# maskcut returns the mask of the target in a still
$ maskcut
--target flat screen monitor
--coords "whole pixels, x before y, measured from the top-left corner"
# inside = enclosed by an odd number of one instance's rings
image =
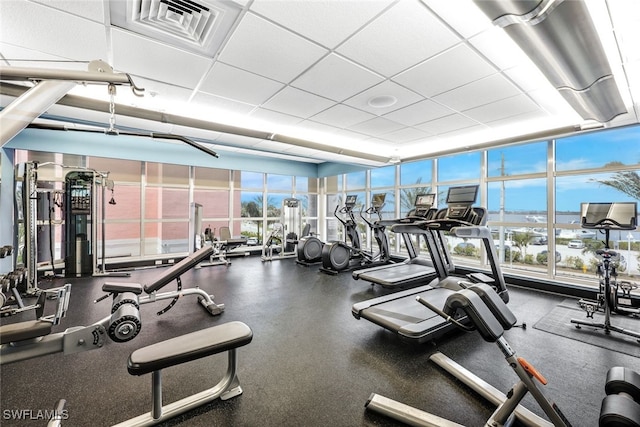
[[[374,194],[372,197],[372,206],[375,207],[380,207],[384,204],[386,197],[386,193],[377,193],[379,194]]]
[[[479,186],[477,185],[472,185],[468,186],[449,187],[447,198],[446,200],[447,204],[468,204],[470,205],[475,204]]]
[[[347,195],[346,198],[345,204],[348,206],[355,206],[357,199],[357,195]]]
[[[637,225],[637,202],[612,202],[610,203],[581,203],[581,218],[582,226],[588,228],[630,229],[635,229]]]
[[[416,197],[414,206],[417,208],[427,208],[427,209],[432,207],[435,201],[435,193],[430,193],[432,194],[418,194]]]

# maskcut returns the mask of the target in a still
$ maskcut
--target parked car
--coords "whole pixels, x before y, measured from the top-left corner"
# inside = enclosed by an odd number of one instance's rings
[[[582,240],[576,239],[574,240],[570,240],[567,245],[568,248],[581,249],[583,249],[585,246],[584,242]]]
[[[534,237],[531,242],[534,245],[547,245],[548,243],[548,238],[545,236],[541,236],[537,237]]]
[[[249,246],[256,246],[258,243],[258,239],[254,237],[249,237],[246,244]]]
[[[536,261],[541,264],[546,264],[548,261],[548,250],[542,250],[536,257]],[[561,261],[562,257],[560,252],[556,251],[555,254],[555,262],[558,263]]]

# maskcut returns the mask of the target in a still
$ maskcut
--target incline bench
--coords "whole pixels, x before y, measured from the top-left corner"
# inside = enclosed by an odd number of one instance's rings
[[[120,423],[114,427],[137,426],[148,426],[162,422],[219,398],[225,400],[240,395],[242,391],[237,376],[237,360],[236,349],[252,342],[253,333],[250,328],[242,322],[234,321],[187,334],[141,348],[131,353],[128,362],[128,372],[132,375],[143,375],[152,372],[152,407],[150,412]],[[223,378],[213,387],[164,406],[162,404],[162,391],[161,370],[167,368],[226,351],[228,355],[228,361],[226,373]]]
[[[199,264],[210,257],[214,249],[210,246],[205,246],[182,260],[165,271],[152,282],[143,286],[139,284],[120,282],[105,282],[102,288],[102,290],[108,293],[104,298],[110,295],[114,295],[125,292],[132,292],[136,294],[141,294],[143,289],[147,295],[140,296],[138,299],[139,304],[154,302],[157,300],[172,299],[168,306],[156,313],[159,315],[163,314],[173,307],[181,296],[190,295],[197,295],[199,303],[212,315],[216,315],[221,314],[224,310],[224,304],[216,304],[213,299],[213,295],[210,295],[197,287],[195,288],[182,289],[181,275]],[[177,280],[177,290],[168,292],[158,293],[158,291],[171,282]]]

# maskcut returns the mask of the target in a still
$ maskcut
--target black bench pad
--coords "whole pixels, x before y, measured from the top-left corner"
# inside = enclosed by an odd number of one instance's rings
[[[212,327],[180,336],[141,348],[131,353],[128,362],[128,372],[132,375],[142,375],[176,365],[246,345],[251,342],[253,334],[250,328],[242,322],[236,321]]]
[[[102,291],[110,293],[118,293],[131,292],[137,295],[141,294],[143,289],[141,284],[135,283],[108,282],[105,282],[102,287]]]
[[[201,262],[210,257],[214,250],[212,246],[204,246],[204,247],[190,255],[168,269],[153,282],[144,286],[144,291],[149,294],[154,292],[160,289],[172,281],[176,279],[184,273],[197,265]]]
[[[38,320],[31,320],[22,322],[4,325],[0,326],[0,344],[4,344],[12,342],[17,342],[44,336],[50,334],[52,329],[52,323],[50,322]]]

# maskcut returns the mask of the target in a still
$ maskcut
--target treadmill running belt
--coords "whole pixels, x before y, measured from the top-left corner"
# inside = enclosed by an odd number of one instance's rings
[[[432,288],[428,290],[414,293],[414,295],[385,302],[364,309],[359,312],[360,316],[384,328],[397,333],[402,338],[412,341],[422,342],[436,338],[455,327],[444,319],[416,301],[417,295],[427,299],[436,306],[443,307],[448,296],[455,291],[444,288]]]
[[[430,281],[435,274],[435,270],[431,267],[419,264],[393,264],[385,268],[377,269],[370,272],[366,272],[359,275],[359,279],[372,282],[384,286],[392,286],[412,281],[412,280],[421,279],[426,282]]]

